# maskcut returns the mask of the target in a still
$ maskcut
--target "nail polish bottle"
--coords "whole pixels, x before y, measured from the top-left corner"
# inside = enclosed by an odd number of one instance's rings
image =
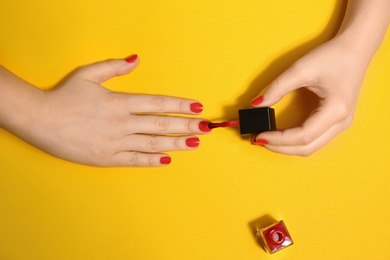
[[[293,244],[292,238],[291,237],[283,221],[282,220],[278,222],[267,227],[257,230],[256,236],[259,238],[261,243],[268,252],[272,254]]]
[[[267,131],[272,131],[276,130],[276,123],[274,109],[269,107],[264,107],[260,108],[243,109],[239,110],[240,132],[241,135],[248,134],[252,134],[259,133]]]

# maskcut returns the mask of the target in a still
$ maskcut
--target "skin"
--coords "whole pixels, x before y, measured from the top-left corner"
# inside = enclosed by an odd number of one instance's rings
[[[265,132],[255,136],[255,144],[263,145],[268,149],[274,152],[291,155],[308,156],[322,147],[337,135],[349,127],[352,123],[360,89],[368,66],[375,53],[380,46],[390,22],[390,0],[350,0],[343,23],[337,35],[332,39],[313,50],[296,62],[269,85],[262,96],[253,100],[252,105],[256,107],[272,106],[280,100],[287,94],[299,88],[305,88],[316,94],[319,99],[319,105],[301,126],[277,131]]]
[[[186,142],[189,138],[196,138],[195,134],[203,134],[199,127],[201,119],[189,118],[181,116],[162,116],[160,113],[199,114],[191,111],[191,104],[198,102],[194,100],[162,96],[125,94],[112,92],[101,86],[103,82],[113,77],[127,74],[134,70],[139,62],[138,58],[130,63],[123,59],[104,61],[77,69],[51,90],[44,91],[20,79],[0,65],[0,126],[46,152],[60,158],[81,164],[106,167],[111,166],[163,166],[169,163],[160,159],[170,157],[162,152],[177,150],[192,150],[197,148],[188,146]]]
[[[113,77],[127,74],[134,70],[139,62],[138,58],[129,62],[122,59],[104,61],[77,69],[50,91],[44,91],[20,79],[0,65],[0,126],[46,152],[63,159],[82,164],[105,167],[110,166],[146,166],[150,167],[168,165],[162,158],[169,158],[165,151],[196,149],[196,145],[191,146],[186,142],[197,134],[203,134],[211,130],[200,127],[202,119],[188,118],[182,115],[195,114],[190,108],[195,100],[162,96],[125,94],[112,92],[101,86],[103,82]],[[307,156],[319,149],[351,125],[359,93],[367,67],[383,39],[390,21],[390,0],[350,0],[348,6],[344,21],[337,36],[312,51],[297,61],[287,70],[270,84],[262,96],[251,102],[255,107],[272,106],[290,92],[300,88],[306,88],[316,94],[320,101],[318,107],[301,126],[279,131],[265,132],[255,136],[254,142],[272,151],[285,154]],[[163,113],[176,113],[180,116],[162,116]]]

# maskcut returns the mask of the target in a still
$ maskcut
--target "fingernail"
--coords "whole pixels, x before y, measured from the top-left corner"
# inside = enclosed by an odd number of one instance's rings
[[[138,55],[136,54],[134,54],[130,56],[126,58],[125,57],[125,61],[128,63],[132,63],[136,61],[138,57]]]
[[[193,103],[190,106],[190,110],[195,113],[199,113],[203,111],[203,105],[201,103],[197,102]]]
[[[190,137],[192,138],[188,138],[186,141],[186,144],[188,147],[195,148],[199,146],[200,142],[199,138],[197,137]]]
[[[264,97],[262,96],[260,96],[251,101],[251,104],[254,105],[258,105],[262,103],[264,99]]]
[[[210,122],[206,121],[203,121],[199,123],[199,129],[203,132],[210,132],[211,130],[209,127]]]
[[[166,165],[171,163],[171,157],[167,156],[162,157],[160,159],[160,163]]]
[[[256,134],[253,134],[253,136],[252,134],[250,138],[251,144],[253,144],[257,141],[256,140],[257,135]]]
[[[252,141],[252,144],[257,145],[263,146],[268,144],[268,141],[264,139],[259,139]]]

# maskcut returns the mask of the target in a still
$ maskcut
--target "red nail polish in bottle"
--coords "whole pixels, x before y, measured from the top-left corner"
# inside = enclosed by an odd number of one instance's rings
[[[280,221],[267,227],[258,230],[256,235],[260,238],[262,243],[265,247],[268,252],[272,254],[293,244],[292,238],[291,237],[283,221],[282,220]]]

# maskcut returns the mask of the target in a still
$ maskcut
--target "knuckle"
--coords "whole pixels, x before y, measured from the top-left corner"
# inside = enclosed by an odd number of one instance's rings
[[[189,106],[188,106],[187,102],[183,101],[182,101],[178,103],[178,111],[187,111]]]
[[[283,96],[282,95],[282,93],[279,79],[277,77],[276,79],[272,81],[269,85],[269,88],[274,94],[275,95],[279,97]]]
[[[145,158],[144,162],[144,166],[155,166],[153,159],[151,156],[149,156]]]
[[[130,154],[127,159],[127,165],[132,166],[138,166],[142,165],[142,161],[141,157],[137,154],[133,153],[134,154]]]
[[[107,64],[111,73],[110,74],[115,76],[119,76],[120,74],[118,70],[118,67],[116,61],[111,59],[112,60],[106,60],[106,64]]]
[[[196,120],[195,124],[193,120],[186,120],[184,124],[184,131],[190,132],[194,132],[194,130],[197,131],[195,130],[200,128],[194,128],[193,125],[198,125],[199,123],[198,124]]]
[[[140,166],[155,166],[153,163],[153,157],[149,155],[135,152],[129,154],[126,160],[127,166],[139,167]]]
[[[300,142],[304,145],[307,145],[311,143],[313,139],[313,137],[308,133],[304,133],[306,134],[303,134],[302,138],[302,142]]]
[[[149,151],[152,152],[157,152],[160,145],[159,146],[159,141],[158,137],[154,136],[149,136],[151,137],[148,137],[146,144]]]
[[[353,122],[353,116],[349,116],[343,120],[339,125],[339,132],[345,131],[346,130],[351,127],[351,126]]]
[[[337,108],[337,119],[340,121],[344,120],[349,117],[350,111],[349,112],[349,108],[348,106],[343,104],[344,105],[339,105]]]
[[[307,157],[311,155],[315,152],[315,148],[311,145],[304,145],[296,148],[292,154],[293,155],[299,156],[302,157]]]
[[[155,124],[157,128],[160,132],[165,133],[167,132],[170,126],[170,123],[168,118],[166,117],[157,117],[155,123]]]
[[[352,126],[353,122],[353,116],[348,116],[345,121],[344,128],[344,130],[347,129]]]
[[[313,131],[314,130],[304,130],[306,131],[302,131],[301,137],[301,141],[300,143],[304,145],[308,145],[312,143],[315,139],[315,135]]]
[[[173,144],[173,148],[174,150],[178,150],[182,147],[181,143],[182,143],[180,138],[176,137],[177,138],[174,138]]]
[[[166,107],[166,103],[165,98],[161,97],[154,97],[151,102],[152,108],[153,106],[154,111],[159,112],[164,111]]]

